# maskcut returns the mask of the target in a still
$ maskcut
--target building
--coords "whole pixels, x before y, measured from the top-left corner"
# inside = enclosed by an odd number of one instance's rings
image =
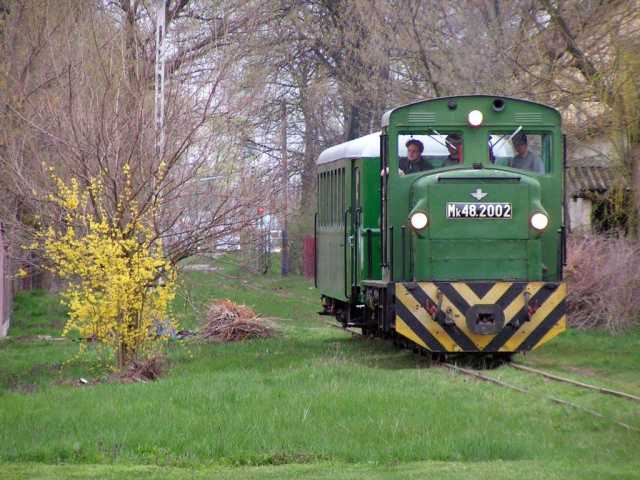
[[[622,175],[617,171],[616,163],[613,157],[613,145],[604,137],[599,138],[592,138],[588,141],[576,142],[568,147],[565,196],[567,206],[565,223],[570,233],[585,233],[595,231],[601,231],[618,228],[624,228],[626,219],[613,215],[613,204],[612,193],[615,189],[616,183],[621,184],[624,180]],[[624,186],[622,193],[628,197],[629,188]]]

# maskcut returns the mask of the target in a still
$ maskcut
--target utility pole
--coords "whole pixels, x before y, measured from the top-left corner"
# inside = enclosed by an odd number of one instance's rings
[[[155,114],[156,144],[156,155],[158,158],[163,154],[164,146],[164,108],[165,60],[164,50],[166,23],[166,4],[167,0],[156,0],[156,33],[155,37],[156,41],[155,76]]]
[[[282,118],[281,122],[282,126],[281,138],[282,158],[283,203],[282,226],[281,238],[282,242],[281,251],[281,276],[287,276],[289,272],[289,257],[288,234],[288,167],[287,144],[287,113],[285,100],[283,100],[281,109],[282,113]]]
[[[3,225],[0,225],[0,338],[8,336],[7,335],[10,324],[10,316],[11,294],[10,292],[11,284],[8,280],[9,276],[5,274],[5,269],[9,270],[6,264],[4,241],[4,230]]]

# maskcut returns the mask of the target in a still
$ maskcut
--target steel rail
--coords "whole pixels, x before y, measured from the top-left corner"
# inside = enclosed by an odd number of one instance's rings
[[[536,374],[556,381],[574,385],[579,387],[596,391],[601,393],[615,396],[638,402],[640,402],[640,397],[623,392],[578,381],[563,377],[538,369],[515,363],[511,363],[509,364],[512,368]]]
[[[505,382],[485,375],[473,370],[468,369],[444,362],[440,364],[450,369],[459,373],[469,376],[513,390],[526,394],[536,395],[529,390],[522,387]],[[545,395],[537,395],[540,397],[551,402],[576,409],[602,419],[607,420],[630,431],[636,432],[640,432],[640,429],[606,416],[601,413],[559,398]]]

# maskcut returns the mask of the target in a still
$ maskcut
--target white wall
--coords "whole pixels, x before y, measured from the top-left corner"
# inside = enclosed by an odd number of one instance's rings
[[[588,199],[577,197],[579,198],[570,198],[568,202],[568,210],[570,223],[569,227],[572,232],[576,232],[581,231],[585,232],[591,230],[591,220],[592,202]]]

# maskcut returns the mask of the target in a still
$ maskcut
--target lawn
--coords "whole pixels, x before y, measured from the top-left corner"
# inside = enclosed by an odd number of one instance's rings
[[[325,317],[318,317],[317,293],[308,281],[296,276],[283,279],[276,275],[258,276],[245,273],[227,257],[215,261],[216,271],[185,271],[175,312],[186,328],[196,328],[212,298],[227,298],[252,306],[263,316],[273,318],[279,332],[275,339],[214,346],[175,341],[169,348],[171,368],[167,376],[154,383],[126,385],[103,382],[80,387],[71,384],[80,377],[99,382],[108,373],[95,355],[73,359],[79,345],[72,341],[33,337],[57,333],[64,313],[51,296],[39,291],[19,298],[10,339],[0,343],[0,478],[301,478],[493,478],[640,478],[640,432],[628,431],[613,423],[614,419],[640,429],[640,404],[555,384],[503,366],[489,374],[531,389],[530,396],[479,382],[433,366],[423,358],[380,341],[362,340],[331,326]],[[518,361],[640,395],[640,331],[613,338],[603,332],[570,332]],[[561,397],[604,414],[604,419],[548,402],[547,396]]]

